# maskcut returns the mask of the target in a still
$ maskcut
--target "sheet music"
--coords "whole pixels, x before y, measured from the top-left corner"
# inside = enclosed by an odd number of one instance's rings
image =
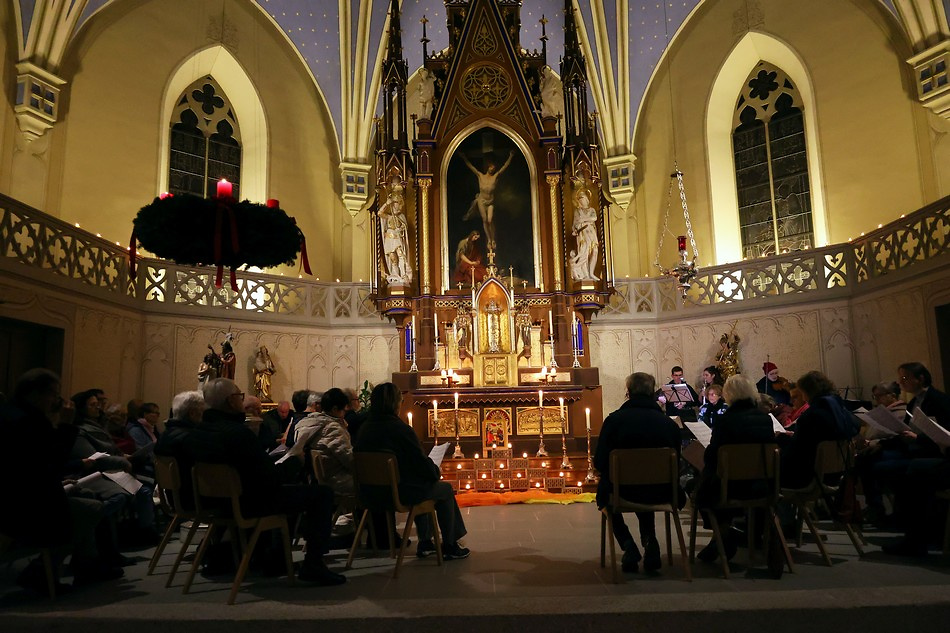
[[[92,482],[102,478],[102,473],[96,471],[81,478],[74,483],[68,484],[64,486],[64,492],[68,493],[77,487],[80,488]]]
[[[100,452],[95,452],[86,459],[96,460],[102,457],[108,457],[109,455],[108,453]]]
[[[704,448],[708,446],[711,440],[712,429],[702,422],[687,422],[689,421],[683,423],[696,439]]]
[[[113,481],[131,494],[135,494],[143,485],[139,481],[129,473],[122,471],[117,471],[115,472],[108,472],[102,473],[103,476]]]
[[[661,385],[661,389],[666,400],[671,403],[690,403],[694,402],[693,396],[690,392],[688,384],[683,383],[678,384],[665,384]]]
[[[773,414],[769,413],[769,416],[772,422],[773,426],[773,432],[778,433],[786,433],[788,432]]]
[[[915,428],[932,440],[942,449],[950,448],[950,432],[943,428],[933,419],[924,414],[918,406],[914,411],[911,422],[911,426]]]
[[[899,419],[888,409],[882,405],[879,405],[870,411],[859,413],[856,415],[870,427],[869,439],[874,439],[884,437],[891,437],[911,429]]]
[[[441,464],[452,444],[447,442],[433,446],[428,456],[437,466],[441,467]]]

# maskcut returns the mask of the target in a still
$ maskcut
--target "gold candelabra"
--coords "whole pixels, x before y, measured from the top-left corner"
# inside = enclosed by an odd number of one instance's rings
[[[544,417],[543,412],[544,410],[543,405],[539,405],[539,448],[536,454],[537,457],[547,457],[548,454],[545,448],[543,432]]]
[[[592,483],[597,481],[592,461],[591,450],[591,430],[589,424],[586,429],[587,445],[587,474],[585,478],[585,482]]]
[[[455,414],[455,418],[454,422],[455,430],[455,447],[453,455],[453,459],[461,459],[465,457],[461,449],[460,442],[460,437],[459,414],[457,407],[454,412]]]
[[[560,468],[565,469],[573,469],[573,467],[568,456],[566,444],[566,420],[563,412],[560,416],[561,424],[562,454],[563,456]]]

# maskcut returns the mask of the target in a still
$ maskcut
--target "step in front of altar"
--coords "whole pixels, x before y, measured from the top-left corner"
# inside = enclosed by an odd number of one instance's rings
[[[512,457],[499,450],[502,454],[489,458],[444,458],[441,467],[441,479],[451,484],[456,493],[477,492],[500,492],[536,490],[555,493],[576,494],[596,491],[596,481],[587,481],[587,461],[586,454],[568,455],[573,468],[562,468],[562,456],[534,457]]]

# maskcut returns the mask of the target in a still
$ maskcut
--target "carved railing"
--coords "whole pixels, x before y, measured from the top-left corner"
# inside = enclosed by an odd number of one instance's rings
[[[643,279],[617,280],[616,291],[604,313],[605,317],[640,318],[655,318],[664,313],[692,314],[702,309],[728,309],[727,304],[751,301],[766,301],[770,304],[833,299],[876,288],[886,276],[889,281],[913,268],[915,272],[923,266],[948,265],[946,256],[950,251],[950,197],[946,197],[911,214],[850,242],[782,255],[711,267],[701,268],[685,298],[669,279]]]
[[[228,317],[258,318],[263,315],[272,315],[280,321],[314,324],[346,323],[352,325],[380,326],[379,318],[370,300],[368,284],[328,283],[243,271],[237,273],[237,293],[227,285],[219,289],[214,286],[215,269],[211,267],[189,267],[154,258],[138,259],[136,279],[130,278],[128,250],[0,194],[0,266],[12,272],[23,272],[19,265],[46,270],[52,284],[74,290],[78,284],[84,286],[83,292],[145,311],[181,314],[208,314],[208,310],[228,312]]]
[[[348,323],[352,325],[379,326],[379,321],[366,284],[330,283],[243,271],[237,273],[238,292],[213,286],[215,270],[210,267],[185,267],[152,257],[139,260],[137,278],[130,279],[127,250],[0,194],[0,268],[19,273],[26,266],[46,271],[52,284],[75,290],[78,283],[85,287],[85,293],[150,312],[207,315],[208,311],[228,313],[228,317],[255,319],[264,314],[285,322],[314,324]],[[684,300],[670,279],[617,279],[615,294],[602,315],[607,318],[655,320],[663,316],[688,316],[706,310],[730,310],[738,302],[753,302],[764,307],[806,300],[815,301],[847,297],[909,272],[947,264],[950,247],[950,196],[850,242],[783,255],[700,269]]]

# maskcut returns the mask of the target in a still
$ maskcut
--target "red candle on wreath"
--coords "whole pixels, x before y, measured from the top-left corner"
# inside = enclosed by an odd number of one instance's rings
[[[279,208],[279,200],[277,199],[268,199],[266,202],[266,207],[271,208]]]
[[[232,183],[223,178],[217,182],[217,190],[216,188],[217,197],[232,197]]]
[[[678,250],[681,251],[685,251],[687,250],[686,243],[686,236],[677,236],[678,246]]]
[[[161,193],[160,192],[159,197],[162,201],[163,200],[167,198],[174,197],[172,196],[174,195],[167,191],[165,191]]]

